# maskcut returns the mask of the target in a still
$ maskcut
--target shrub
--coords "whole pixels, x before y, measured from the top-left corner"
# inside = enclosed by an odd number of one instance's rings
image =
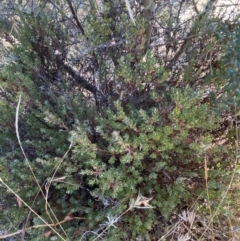
[[[0,139],[3,154],[0,159],[1,185],[1,202],[4,206],[4,216],[10,219],[15,231],[32,240],[42,240],[46,238],[53,240],[95,240],[99,238],[106,240],[151,240],[159,238],[159,217],[166,221],[180,210],[190,206],[199,197],[213,200],[221,195],[231,175],[230,145],[220,146],[217,141],[218,137],[227,138],[222,113],[227,108],[223,93],[230,94],[229,88],[233,91],[232,83],[236,83],[236,70],[226,64],[229,60],[233,62],[234,67],[238,66],[237,55],[232,60],[232,46],[238,38],[238,28],[225,34],[226,27],[222,20],[208,15],[209,11],[208,7],[201,13],[187,20],[187,24],[177,25],[174,17],[182,21],[178,12],[168,12],[166,5],[152,21],[150,16],[143,18],[136,16],[134,25],[128,18],[128,13],[117,0],[115,5],[107,1],[99,5],[102,12],[98,12],[95,4],[82,5],[84,29],[77,17],[70,0],[58,7],[40,4],[41,11],[27,13],[23,11],[18,13],[19,21],[18,42],[10,52],[14,57],[4,64],[1,74],[3,89],[1,102]],[[151,28],[154,36],[165,40],[165,51],[157,46],[150,47],[145,32]],[[14,129],[18,131],[24,152],[20,147]],[[69,20],[65,14],[65,10],[73,15],[73,20]],[[146,11],[140,6],[135,8],[136,13]],[[165,28],[159,28],[157,20],[161,20]],[[23,99],[18,108],[17,104],[20,93]],[[170,35],[166,33],[161,36],[163,29],[170,31]],[[211,207],[218,209],[216,201]],[[14,118],[16,108],[20,113]],[[13,125],[16,119],[19,123],[17,127]],[[239,52],[235,43],[233,50]],[[231,104],[237,99],[229,98]],[[202,205],[202,212],[206,210],[206,206]]]

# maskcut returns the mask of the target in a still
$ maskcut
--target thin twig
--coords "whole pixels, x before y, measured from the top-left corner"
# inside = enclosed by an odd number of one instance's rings
[[[79,20],[75,11],[71,2],[71,0],[67,0],[68,4],[73,16],[74,20],[75,20],[78,27],[84,36],[85,36],[85,33],[83,28]]]
[[[47,198],[42,189],[42,188],[39,183],[36,176],[28,159],[26,155],[22,145],[21,142],[19,132],[19,127],[18,123],[19,117],[19,112],[21,100],[21,94],[20,94],[16,110],[15,125],[16,133],[18,141],[19,144],[22,152],[24,156],[28,166],[34,178],[34,179],[38,186],[39,190],[47,203],[47,205],[51,211],[53,215],[57,222],[59,222],[54,214],[54,213],[49,205],[47,201]],[[50,215],[48,214],[49,217],[52,223],[54,223]],[[64,231],[61,225],[60,225],[63,231]],[[32,209],[30,208],[29,208],[30,210]],[[67,237],[66,233],[65,234]]]
[[[34,210],[19,196],[17,195],[15,191],[14,191],[3,181],[1,177],[0,176],[0,181],[7,189],[8,190],[16,196],[18,200],[19,200],[33,213],[44,223],[56,234],[58,234],[56,235],[62,239],[60,240],[66,240],[50,225],[52,224],[49,224]],[[23,231],[24,230],[19,230],[13,234],[9,234],[12,236],[17,234]],[[0,236],[0,238],[1,240],[3,236]]]

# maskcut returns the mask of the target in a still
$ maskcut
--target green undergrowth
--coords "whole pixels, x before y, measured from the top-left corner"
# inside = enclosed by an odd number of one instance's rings
[[[233,32],[229,32],[221,21],[216,27],[210,25],[209,32],[202,32],[206,39],[203,51],[221,51],[217,56],[218,67],[214,68],[208,64],[203,76],[200,68],[196,71],[198,53],[197,49],[176,78],[170,78],[172,69],[161,63],[152,49],[143,57],[141,51],[145,45],[143,35],[146,22],[137,16],[135,27],[128,19],[126,13],[116,16],[121,26],[113,29],[114,22],[110,13],[110,8],[106,7],[106,18],[100,14],[95,17],[87,16],[85,20],[86,35],[76,47],[77,51],[82,42],[89,41],[89,46],[107,41],[112,31],[119,36],[124,29],[129,29],[125,43],[102,55],[102,49],[81,58],[82,63],[73,57],[75,49],[70,47],[72,38],[67,39],[68,33],[63,24],[55,24],[51,15],[41,13],[37,19],[31,14],[23,14],[19,16],[22,24],[19,28],[18,37],[19,43],[13,47],[12,53],[15,57],[1,69],[0,75],[3,92],[0,102],[0,208],[1,212],[0,229],[11,235],[21,236],[27,240],[133,240],[180,240],[181,233],[176,227],[181,224],[185,231],[196,240],[206,240],[207,235],[213,239],[215,227],[225,226],[221,220],[232,220],[233,210],[238,210],[236,189],[239,172],[237,147],[233,145],[238,142],[237,109],[239,95],[237,71],[239,64],[239,27]],[[96,79],[90,79],[97,62],[101,62],[98,73],[103,85],[87,87],[82,84],[84,78],[89,79],[88,84],[94,85]],[[202,39],[193,38],[186,46],[185,52],[192,51],[191,47]],[[200,31],[202,25],[203,19],[192,31]],[[58,18],[66,21],[64,13],[60,11]],[[190,210],[196,214],[196,218],[185,213]],[[136,41],[141,41],[137,50]],[[220,46],[217,50],[213,46]],[[102,61],[105,57],[109,61]]]

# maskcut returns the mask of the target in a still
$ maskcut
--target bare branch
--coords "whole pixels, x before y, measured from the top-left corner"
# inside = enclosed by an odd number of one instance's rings
[[[64,64],[63,63],[63,68],[71,75],[73,79],[77,81],[81,86],[82,87],[87,90],[94,94],[96,93],[97,89],[94,85],[91,84],[86,80],[78,74],[77,73],[71,66]]]
[[[89,91],[94,95],[96,99],[99,98],[100,98],[101,102],[106,102],[107,100],[105,96],[96,86],[91,84],[86,80],[78,74],[77,73],[71,66],[64,64],[63,63],[63,68],[71,75],[73,79],[77,81],[80,85],[81,87]]]
[[[78,27],[84,36],[85,36],[85,33],[83,28],[78,18],[71,2],[71,0],[67,0],[69,7],[72,13],[73,17],[75,20]]]

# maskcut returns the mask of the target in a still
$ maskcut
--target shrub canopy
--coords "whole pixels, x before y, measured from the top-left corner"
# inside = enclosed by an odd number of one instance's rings
[[[47,237],[53,240],[96,240],[100,238],[108,240],[159,240],[164,233],[159,222],[164,222],[180,210],[191,206],[200,195],[200,201],[207,197],[205,190],[207,181],[212,201],[221,194],[229,179],[232,170],[231,141],[234,136],[230,124],[234,108],[239,102],[239,86],[238,79],[240,58],[239,39],[240,31],[238,19],[229,7],[216,5],[211,0],[205,5],[180,1],[171,3],[148,1],[77,1],[71,0],[46,1],[22,1],[1,4],[3,15],[0,20],[2,42],[1,55],[0,143],[1,147],[0,170],[2,180],[0,202],[3,207],[1,229],[17,232],[29,240],[43,240]],[[16,130],[19,134],[25,157],[17,140]],[[6,189],[5,183],[13,189],[15,194]],[[36,213],[29,210],[22,201],[26,202]],[[206,158],[209,172],[206,177]],[[17,109],[20,94],[22,101]],[[16,108],[20,113],[15,116]],[[43,223],[43,218],[50,226]],[[16,129],[15,120],[19,123]]]

